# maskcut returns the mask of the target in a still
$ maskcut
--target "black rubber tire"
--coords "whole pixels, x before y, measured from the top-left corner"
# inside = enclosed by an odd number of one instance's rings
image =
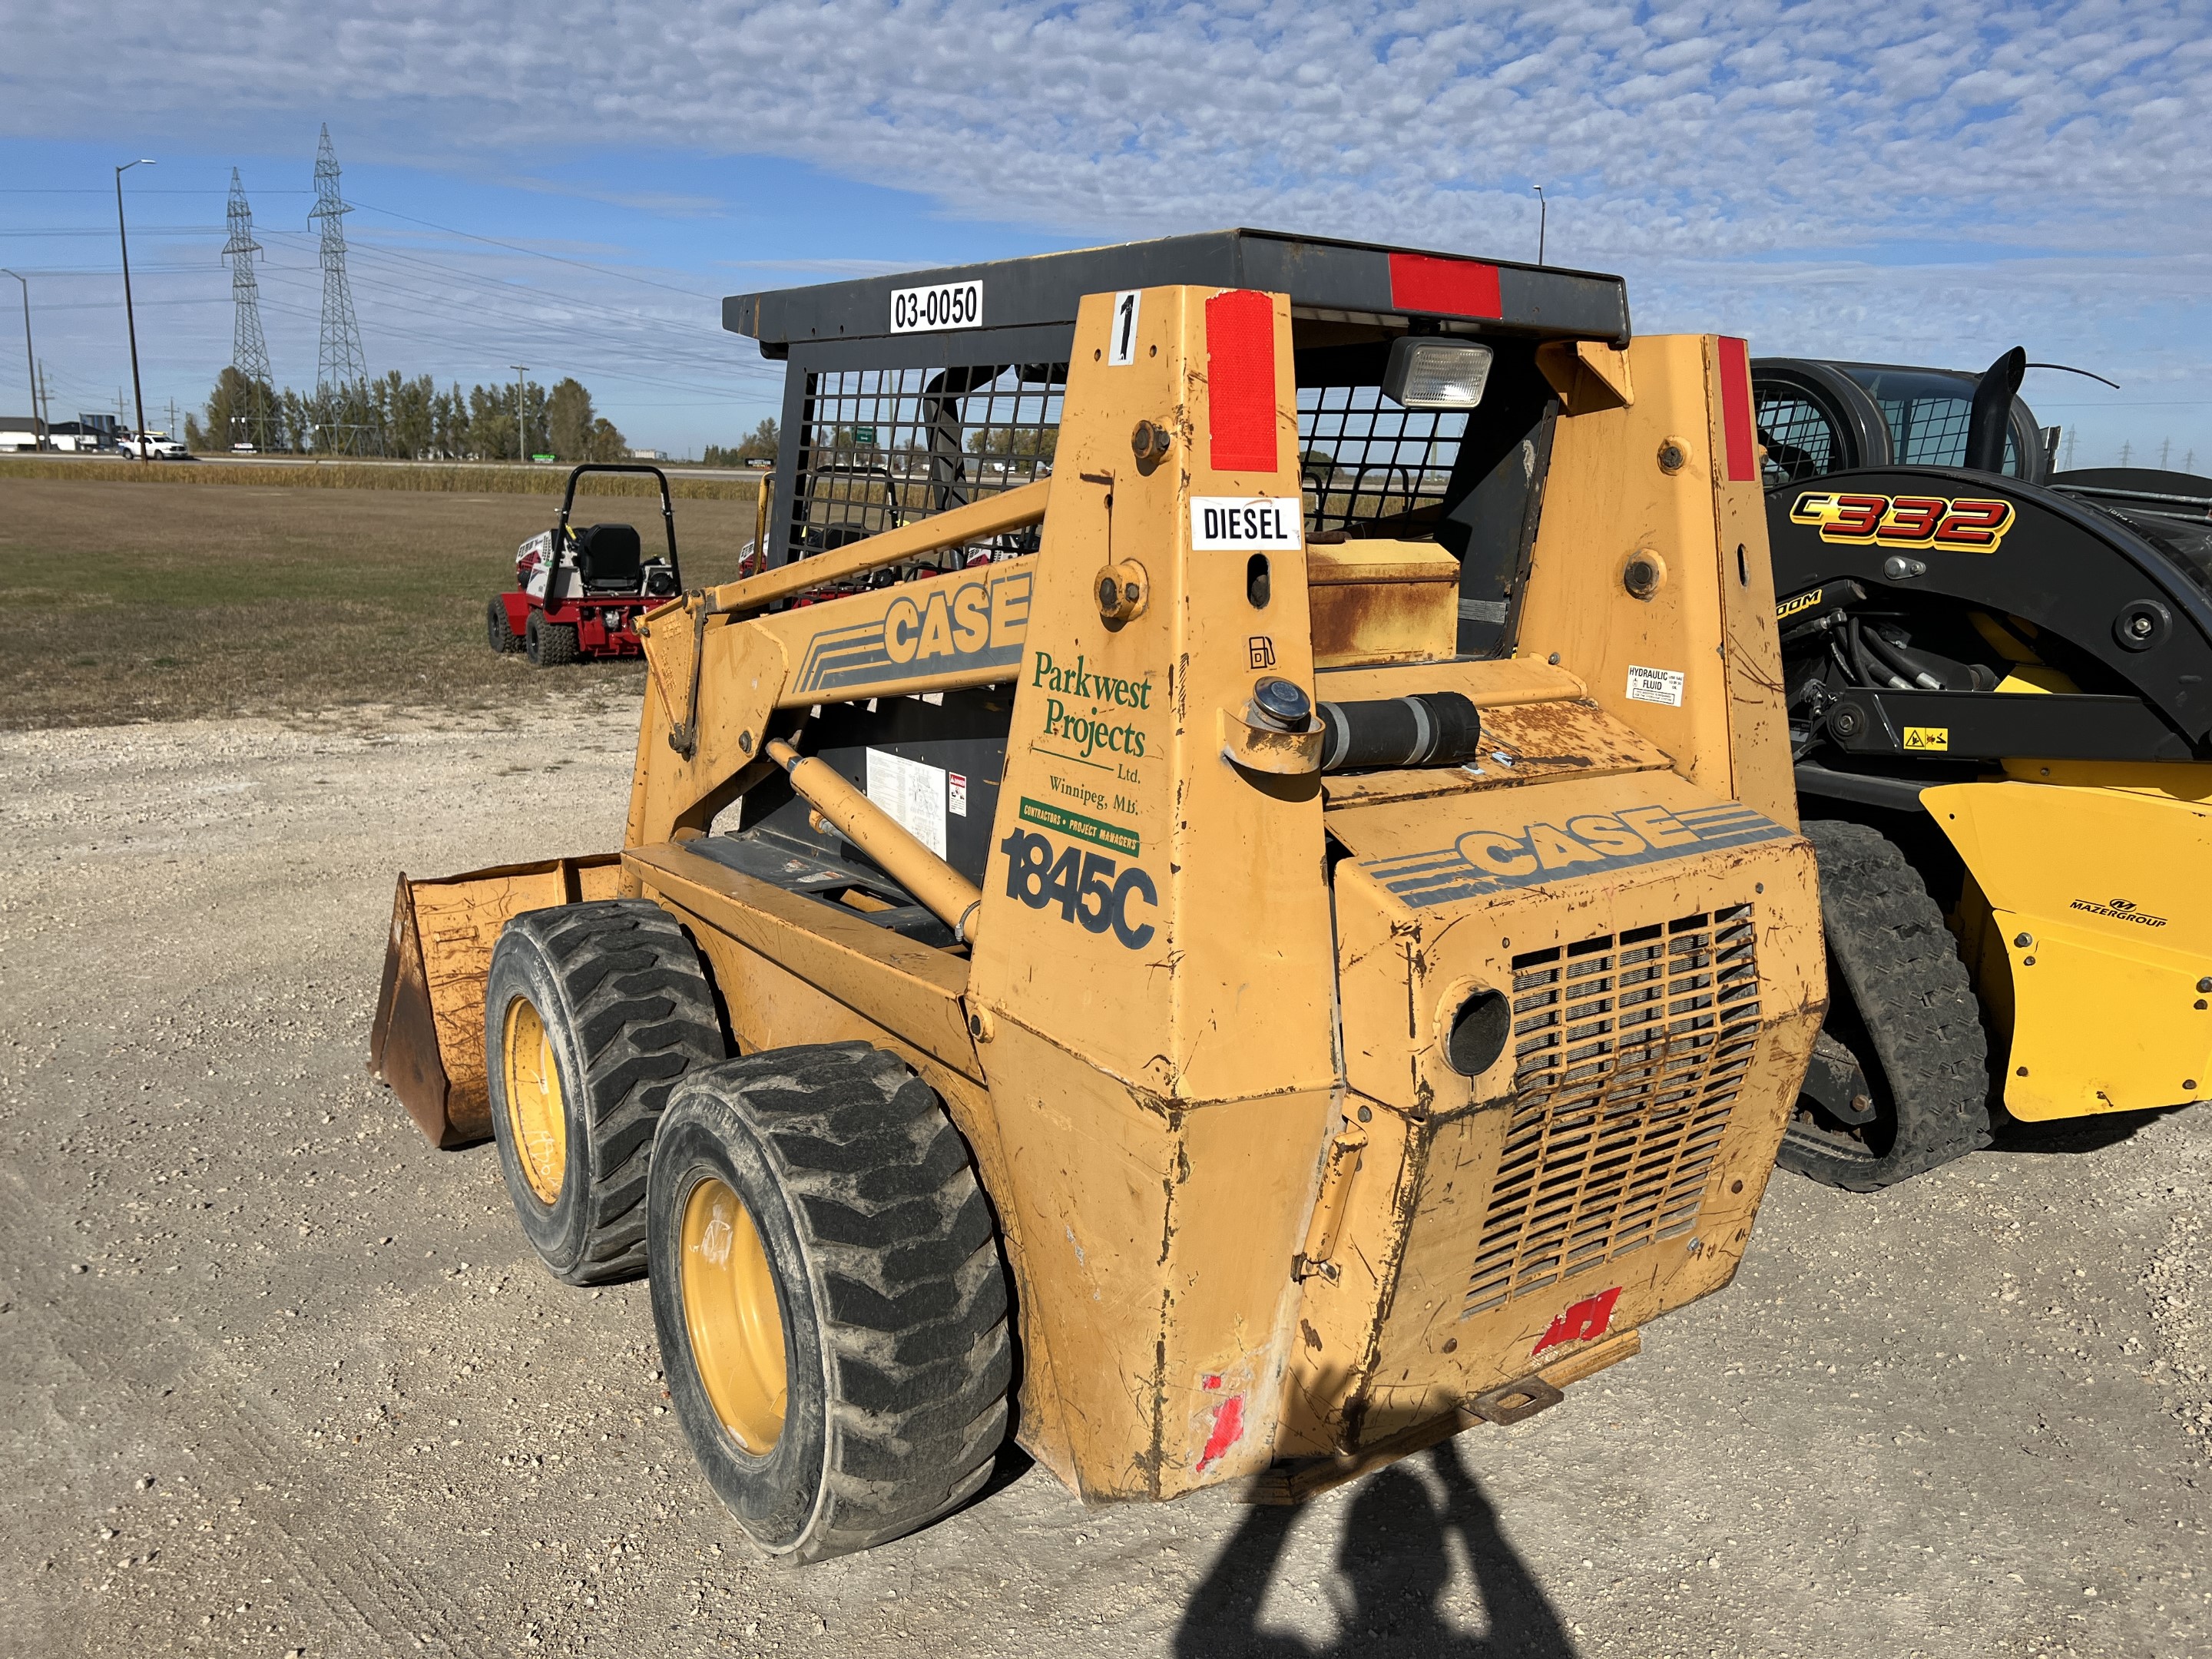
[[[793,1565],[847,1553],[903,1535],[953,1509],[984,1486],[1006,1434],[1012,1366],[1007,1285],[994,1219],[962,1140],[934,1092],[894,1056],[862,1042],[772,1049],[688,1074],[672,1095],[654,1146],[647,1230],[652,1300],[665,1372],[678,1417],[714,1489],[757,1548]],[[764,1456],[749,1454],[717,1417],[699,1375],[683,1307],[682,1226],[687,1200],[708,1177],[727,1183],[750,1212],[778,1288],[787,1353],[787,1409],[781,1434]]]
[[[1814,820],[1802,826],[1816,851],[1824,934],[1828,954],[1830,1006],[1823,1030],[1856,1060],[1876,1111],[1873,1123],[1851,1130],[1802,1096],[1780,1147],[1780,1164],[1816,1181],[1852,1191],[1875,1191],[1990,1144],[1987,1042],[1972,982],[1952,935],[1923,882],[1897,845],[1868,825],[1842,820]]]
[[[571,665],[580,659],[579,631],[574,625],[547,623],[542,611],[532,611],[526,628],[525,649],[531,665],[540,668]]]
[[[525,641],[513,631],[503,599],[496,594],[489,599],[487,611],[487,641],[491,649],[497,654],[507,654],[523,650]]]
[[[648,900],[619,900],[574,904],[520,915],[507,922],[493,952],[486,993],[487,1083],[502,1175],[525,1234],[554,1278],[571,1285],[598,1285],[634,1278],[647,1266],[645,1209],[652,1142],[672,1088],[685,1073],[723,1060],[729,1051],[696,950],[672,916]],[[501,1062],[502,1031],[507,1009],[518,996],[528,999],[544,1022],[562,1088],[568,1151],[558,1195],[550,1205],[532,1189],[515,1145]]]

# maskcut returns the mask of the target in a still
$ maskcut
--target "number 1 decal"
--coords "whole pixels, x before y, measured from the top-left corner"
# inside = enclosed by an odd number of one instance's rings
[[[1130,290],[1116,293],[1114,302],[1112,337],[1107,361],[1110,366],[1127,366],[1133,362],[1141,297],[1140,291]]]

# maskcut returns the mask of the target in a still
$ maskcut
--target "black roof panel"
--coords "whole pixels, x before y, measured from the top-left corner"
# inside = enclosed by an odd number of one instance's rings
[[[1231,229],[1058,253],[732,296],[723,301],[724,328],[759,340],[776,356],[792,343],[890,336],[894,291],[981,283],[981,330],[1073,324],[1079,298],[1088,294],[1178,283],[1249,288],[1289,294],[1294,307],[1309,312],[1466,319],[1537,337],[1595,339],[1626,345],[1631,332],[1625,283],[1616,276],[1253,229]]]

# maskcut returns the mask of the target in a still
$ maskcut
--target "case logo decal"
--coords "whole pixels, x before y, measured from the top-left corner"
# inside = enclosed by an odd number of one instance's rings
[[[990,570],[987,576],[945,578],[903,586],[880,616],[865,622],[823,629],[810,639],[794,682],[797,691],[816,693],[977,667],[1015,667],[1020,661],[1025,640],[1033,573],[1028,563]]]
[[[1790,512],[1792,523],[1817,527],[1821,540],[1831,544],[1913,549],[1934,548],[1970,553],[1994,553],[2015,520],[2014,506],[2006,500],[1863,494],[1817,490],[1802,491]]]
[[[1655,805],[1525,824],[1518,828],[1468,830],[1450,848],[1364,861],[1360,865],[1401,902],[1413,907],[1432,907],[1549,882],[1593,876],[1708,851],[1787,838],[1792,831],[1738,802],[1677,813]]]

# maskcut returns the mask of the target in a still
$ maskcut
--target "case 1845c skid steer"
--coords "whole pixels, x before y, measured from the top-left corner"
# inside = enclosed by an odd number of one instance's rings
[[[580,1285],[646,1272],[674,1407],[712,1485],[763,1550],[805,1560],[913,1529],[979,1488],[1007,1431],[1087,1499],[1164,1498],[1229,1480],[1285,1502],[1483,1420],[1513,1423],[1638,1347],[1645,1323],[1727,1283],[1739,1262],[1822,1014],[1825,981],[1812,856],[1795,823],[1745,353],[1736,340],[1630,337],[1618,280],[1243,231],[730,300],[725,322],[789,364],[770,568],[658,610],[623,851],[400,885],[374,1062],[441,1145],[493,1135],[523,1229],[556,1277]]]
[[[1878,365],[1772,359],[1754,365],[1798,788],[1820,860],[1832,987],[1831,1012],[1781,1157],[1792,1169],[1843,1187],[1881,1188],[1988,1143],[1994,1110],[2038,1121],[2185,1103],[2212,1091],[2212,548],[2200,500],[2050,477],[2033,418],[2015,398],[2027,355],[2014,349],[1981,376]]]

